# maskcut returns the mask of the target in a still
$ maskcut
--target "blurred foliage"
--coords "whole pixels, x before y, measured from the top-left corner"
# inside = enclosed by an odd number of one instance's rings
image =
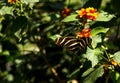
[[[109,67],[108,66],[106,71],[103,67],[106,63],[101,56],[106,57],[107,54],[115,60],[119,65],[120,61],[120,56],[119,58],[120,52],[120,14],[119,8],[120,0],[17,0],[16,2],[10,3],[6,0],[2,0],[0,3],[0,83],[65,83],[99,83],[103,82],[108,83],[119,83],[120,79],[120,70],[119,66],[115,66],[113,65]],[[55,39],[61,36],[67,36],[74,35],[78,29],[82,26],[77,22],[79,21],[76,17],[77,15],[75,11],[83,7],[85,8],[90,7],[98,8],[99,15],[96,21],[90,23],[92,39],[92,45],[93,49],[89,48],[86,49],[86,53],[80,53],[76,54],[64,48],[55,45]],[[67,17],[62,17],[62,12],[66,7],[70,9],[70,13]],[[107,73],[104,72],[107,71]]]

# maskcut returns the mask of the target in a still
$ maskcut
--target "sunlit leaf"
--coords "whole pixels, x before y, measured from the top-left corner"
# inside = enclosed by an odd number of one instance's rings
[[[105,21],[105,22],[109,21],[116,16],[112,14],[108,14],[107,12],[101,11],[103,12],[100,12],[96,20],[97,21]]]
[[[54,34],[56,35],[50,36],[51,39],[55,41],[56,38],[61,37],[59,34]]]
[[[14,76],[11,74],[7,74],[5,78],[6,79],[10,82],[14,80]]]
[[[91,61],[92,67],[93,67],[98,63],[100,59],[100,55],[104,54],[103,53],[103,52],[100,48],[92,49],[91,49],[88,47],[85,54],[83,54],[83,58],[84,57]]]
[[[3,51],[2,50],[2,54],[8,56],[10,55],[10,52],[7,50]]]
[[[33,44],[28,42],[24,45],[18,44],[17,46],[21,52],[21,54],[28,54],[33,51],[36,52],[40,51],[39,50],[38,46],[35,44]]]
[[[17,30],[14,34],[19,40],[20,41],[22,37],[21,36],[21,29]]]
[[[77,14],[72,14],[68,16],[61,21],[63,22],[67,22],[75,21],[79,20],[75,17],[77,17]]]
[[[20,0],[23,2],[28,3],[32,3],[39,2],[39,0]]]
[[[0,15],[9,14],[13,15],[13,7],[3,6],[0,10]]]
[[[92,39],[92,43],[91,44],[94,49],[96,47],[98,43],[102,42],[102,38],[101,35],[95,35],[97,36],[93,36]]]
[[[91,30],[91,35],[94,36],[100,33],[105,33],[110,29],[108,28],[101,27],[97,27]]]
[[[120,63],[120,51],[116,52],[113,56],[113,58],[116,62]]]

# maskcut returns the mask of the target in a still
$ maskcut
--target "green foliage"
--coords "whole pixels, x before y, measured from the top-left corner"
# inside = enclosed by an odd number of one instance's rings
[[[93,36],[92,39],[92,47],[95,48],[97,48],[95,47],[99,44],[97,43],[100,43],[102,42],[102,38],[101,35],[95,35],[97,36]]]
[[[100,56],[104,55],[103,54],[103,51],[99,48],[93,49],[87,48],[86,52],[87,50],[86,54],[83,54],[83,56],[89,60],[90,60],[90,61],[92,65],[93,68],[97,63],[98,65],[99,59],[100,61]]]
[[[108,28],[101,27],[97,27],[91,30],[91,35],[94,36],[95,36],[101,33],[108,33],[106,32],[110,29]]]
[[[12,13],[13,9],[13,7],[3,6],[0,10],[1,14],[0,12],[0,15],[10,14],[13,15],[13,11]]]
[[[119,83],[120,81],[120,74],[118,72],[114,71],[110,72],[110,75],[113,81],[113,83]]]
[[[103,12],[100,12],[96,20],[97,21],[105,21],[103,22],[109,21],[116,16],[113,14],[108,14],[107,12],[101,11]]]
[[[72,14],[68,16],[62,20],[62,22],[66,22],[77,21],[78,19],[77,18],[77,14]]]
[[[110,83],[108,82],[115,83],[120,83],[120,43],[119,45],[120,39],[120,33],[119,20],[120,20],[119,13],[118,0],[110,0],[107,6],[107,0],[49,0],[19,0],[10,3],[6,0],[2,0],[0,3],[0,83],[74,83],[73,81],[80,83]],[[78,38],[77,42],[83,49],[80,51],[76,52],[68,50],[66,48],[58,46],[55,43],[56,38],[61,37],[67,37],[72,36],[77,39]],[[96,19],[92,20],[88,19],[90,16],[82,18],[78,18],[78,15],[76,11],[82,8],[86,8],[88,7],[93,7],[97,9],[98,15]],[[81,32],[82,31],[82,35],[85,36],[90,37],[92,41],[89,46],[89,41],[82,41],[84,40],[79,41],[80,34],[76,36],[76,34]],[[70,8],[70,14],[67,14],[64,18],[62,14],[67,12],[63,12],[64,8]],[[82,29],[87,29],[90,28],[90,31],[84,30]],[[68,43],[72,41],[75,42],[71,39]],[[76,45],[76,42],[71,45]],[[90,32],[90,34],[87,33]]]
[[[114,52],[113,58],[116,62],[120,63],[120,52],[119,51],[115,53]]]
[[[82,77],[85,77],[85,78],[82,83],[94,83],[98,77],[101,77],[103,75],[104,72],[103,72],[103,67],[101,66],[97,68],[90,68],[90,69],[88,69],[87,71],[83,73]],[[86,76],[86,77],[85,76]]]
[[[96,80],[98,77],[101,77],[103,75],[104,72],[103,72],[103,67],[101,66],[97,68],[90,68],[90,69],[88,69],[87,71],[83,73],[83,75],[82,76],[86,78],[83,80],[83,82],[80,83],[95,83]],[[86,76],[86,77],[85,76]]]

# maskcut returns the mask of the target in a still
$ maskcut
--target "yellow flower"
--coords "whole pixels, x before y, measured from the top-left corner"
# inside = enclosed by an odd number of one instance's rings
[[[97,10],[92,7],[88,7],[87,9],[86,7],[86,12],[89,13],[95,13]]]
[[[83,8],[81,8],[81,9],[77,11],[79,19],[80,18],[88,19],[95,20],[96,20],[97,16],[98,16],[97,9],[96,9],[92,7],[89,7],[85,9]]]
[[[13,4],[11,3],[16,3],[18,1],[16,0],[8,0],[8,3]]]
[[[80,18],[81,18],[86,15],[86,11],[83,7],[82,9],[77,11],[78,14]]]

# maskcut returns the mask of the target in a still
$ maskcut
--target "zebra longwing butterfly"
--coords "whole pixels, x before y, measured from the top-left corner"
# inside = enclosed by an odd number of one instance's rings
[[[73,36],[68,36],[66,37],[61,37],[57,38],[55,43],[59,46],[65,47],[69,50],[74,51],[80,51],[84,50],[87,46],[90,46],[92,40],[90,40],[92,39],[88,37],[78,38],[77,38]]]

